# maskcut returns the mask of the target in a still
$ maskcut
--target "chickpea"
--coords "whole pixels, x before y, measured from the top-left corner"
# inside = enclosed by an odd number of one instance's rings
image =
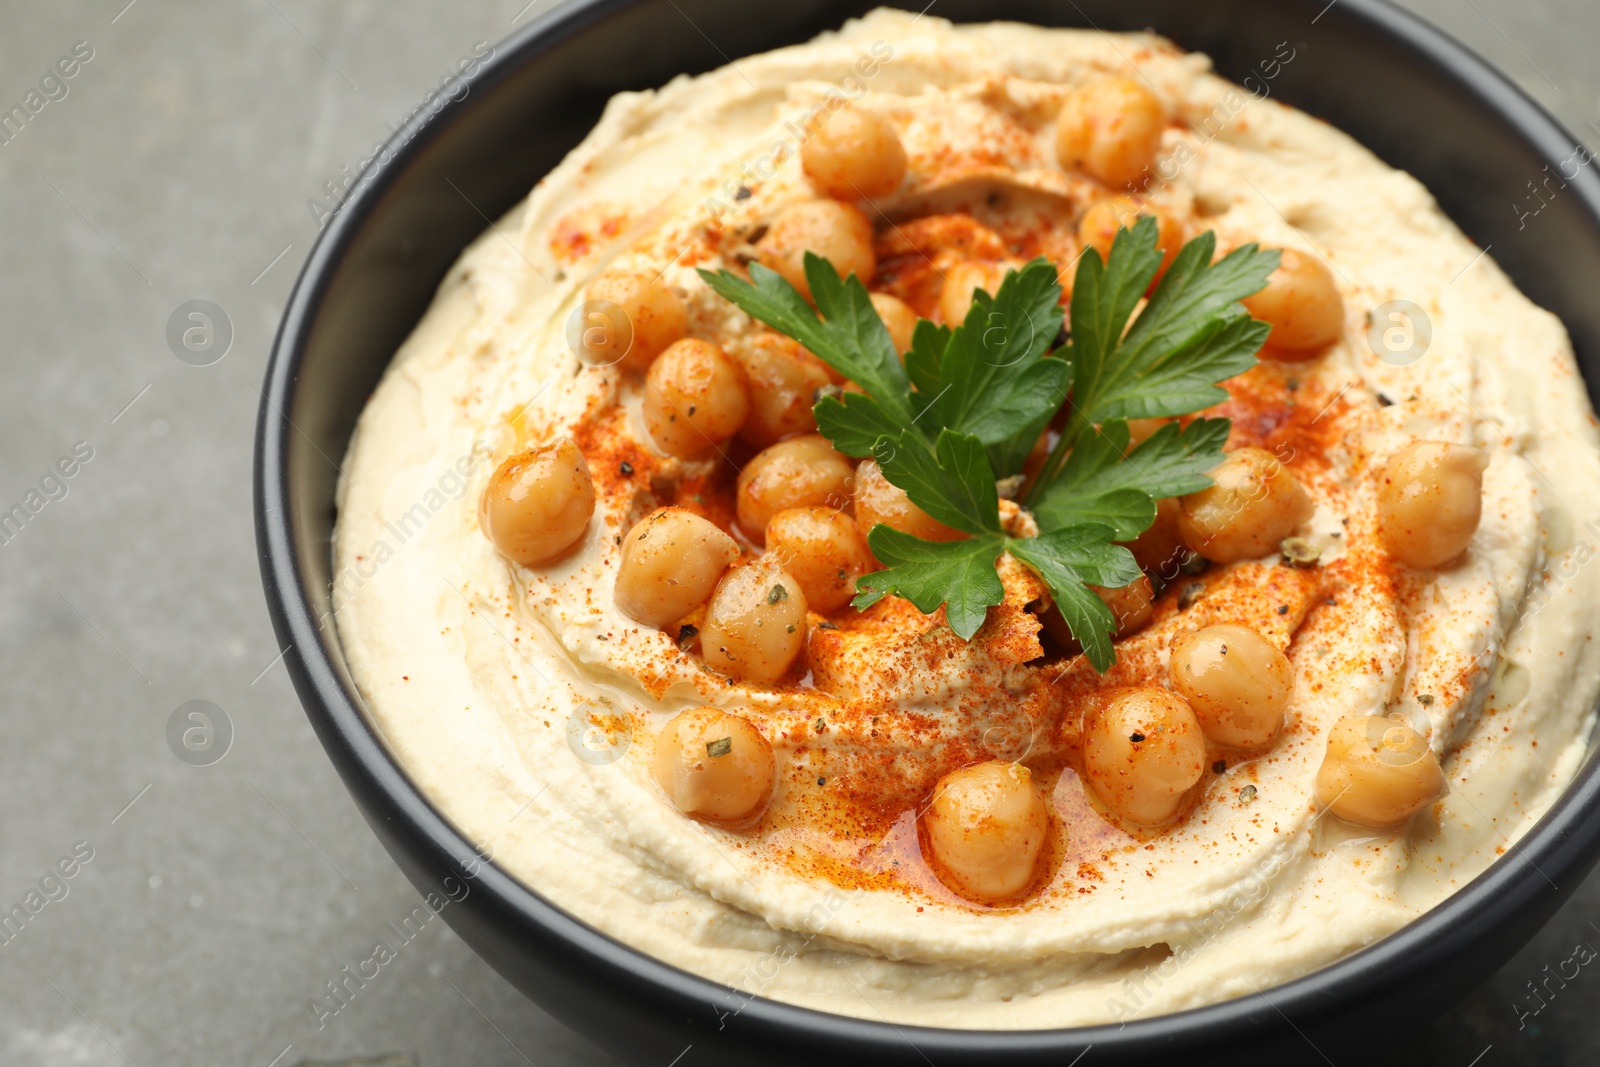
[[[853,496],[855,520],[862,534],[868,536],[875,525],[882,524],[929,541],[953,541],[967,538],[967,534],[949,527],[930,516],[908,498],[904,491],[887,480],[875,460],[868,459],[856,468]]]
[[[907,156],[896,129],[887,120],[867,110],[851,107],[839,111],[826,118],[801,148],[801,161],[804,171],[821,193],[829,197],[846,200],[887,196],[899,188],[907,170]]]
[[[1448,786],[1438,760],[1425,738],[1403,721],[1381,717],[1351,716],[1340,719],[1330,731],[1326,755],[1316,777],[1316,798],[1338,818],[1364,826],[1383,829],[1398,827],[1447,792]]]
[[[806,636],[807,602],[798,581],[771,557],[759,557],[731,568],[718,584],[709,601],[700,631],[704,658],[709,666],[749,682],[771,684],[782,677],[802,652]]]
[[[1169,670],[1173,687],[1189,702],[1206,736],[1215,743],[1247,750],[1262,748],[1271,743],[1281,728],[1288,708],[1292,681],[1290,663],[1281,651],[1255,631],[1239,625],[1219,623],[1182,636],[1173,649]]]
[[[755,337],[736,354],[750,385],[750,409],[738,436],[758,448],[764,448],[794,434],[814,432],[817,426],[812,412],[816,390],[831,383],[827,365],[796,342],[779,334],[763,333]]]
[[[941,778],[922,822],[934,869],[951,888],[969,899],[991,903],[1019,897],[1033,884],[1049,828],[1048,809],[1026,766],[997,760],[962,768]]]
[[[829,260],[841,278],[854,274],[865,284],[871,281],[876,269],[872,225],[860,208],[834,200],[818,200],[792,204],[779,214],[759,243],[758,254],[762,264],[778,273],[810,300],[811,295],[804,267],[804,253],[810,251]]]
[[[1253,317],[1267,323],[1272,327],[1263,356],[1285,362],[1299,362],[1312,358],[1343,336],[1345,316],[1343,301],[1331,273],[1318,257],[1292,249],[1281,249],[1281,263],[1270,275],[1265,288],[1242,301]]]
[[[1125,691],[1087,719],[1083,753],[1087,781],[1097,796],[1121,818],[1140,825],[1157,826],[1171,821],[1182,807],[1186,794],[1202,777],[1207,758],[1202,730],[1194,712],[1182,698],[1158,687],[1144,687]]]
[[[748,719],[710,707],[701,707],[674,715],[657,737],[653,768],[657,783],[681,812],[708,822],[725,825],[748,823],[765,809],[774,788],[775,760],[771,744]]]
[[[616,605],[626,616],[660,629],[682,618],[707,601],[727,567],[740,556],[740,550],[733,538],[706,519],[679,507],[663,507],[651,513],[634,526],[624,539],[614,593]]]
[[[744,368],[717,345],[699,339],[685,338],[668,347],[649,368],[642,411],[647,429],[656,446],[667,454],[688,459],[704,458],[743,426],[750,408],[749,384]]]
[[[876,565],[864,538],[851,517],[830,507],[811,506],[780,511],[769,521],[765,534],[767,550],[797,581],[811,610],[826,614],[842,609],[854,597],[856,579],[875,570]]]
[[[1488,453],[1473,446],[1419,440],[1404,447],[1391,458],[1384,469],[1378,493],[1378,516],[1381,536],[1391,556],[1410,567],[1424,569],[1442,566],[1465,552],[1481,520],[1483,474],[1489,463]]]
[[[623,314],[623,322],[612,321],[602,312],[591,312],[579,337],[579,354],[585,363],[600,366],[619,364],[625,369],[643,372],[648,369],[652,361],[670,345],[684,336],[687,330],[687,308],[683,300],[656,276],[646,272],[619,272],[600,276],[586,290],[586,300],[593,302],[608,302],[617,306]]]
[[[909,305],[891,294],[874,292],[870,294],[872,305],[884,323],[897,351],[902,354],[910,350],[915,329],[919,317]]]
[[[1003,264],[984,261],[966,261],[957,264],[946,273],[939,301],[940,314],[945,323],[953,327],[963,324],[974,301],[974,291],[980,289],[992,295],[998,292],[1006,271]]]
[[[1158,231],[1157,249],[1163,253],[1163,259],[1156,277],[1161,277],[1181,249],[1184,241],[1184,227],[1176,218],[1127,196],[1115,196],[1098,201],[1085,212],[1078,225],[1078,238],[1084,248],[1095,248],[1104,263],[1108,259],[1117,233],[1123,229],[1131,229],[1141,216],[1151,216],[1157,221]]]
[[[1115,637],[1122,637],[1139,629],[1148,623],[1153,613],[1154,592],[1148,576],[1141,575],[1137,580],[1123,587],[1109,588],[1089,586],[1112,611],[1117,623]]]
[[[1108,77],[1074,90],[1064,102],[1057,119],[1057,157],[1064,168],[1077,169],[1110,186],[1119,188],[1141,184],[1157,157],[1166,120],[1161,102],[1145,86],[1128,77]]]
[[[586,458],[572,439],[564,437],[548,447],[529,450],[507,458],[492,475],[479,503],[479,524],[501,555],[528,568],[550,562],[565,554],[584,536],[595,508],[596,495]]]
[[[737,514],[742,530],[753,539],[761,538],[773,516],[782,510],[819,505],[842,507],[850,500],[854,471],[848,459],[834,450],[826,439],[815,433],[779,442],[756,455],[740,472],[737,485]]]
[[[1180,506],[1175,498],[1164,498],[1157,501],[1156,517],[1151,526],[1126,545],[1142,569],[1156,573],[1167,582],[1173,580],[1178,574],[1176,559],[1189,551],[1184,548],[1179,528]]]
[[[1230,451],[1222,463],[1208,473],[1215,485],[1180,499],[1179,532],[1189,548],[1209,560],[1226,563],[1262,557],[1275,550],[1278,544],[1312,516],[1313,503],[1297,479],[1270,452],[1250,447]]]

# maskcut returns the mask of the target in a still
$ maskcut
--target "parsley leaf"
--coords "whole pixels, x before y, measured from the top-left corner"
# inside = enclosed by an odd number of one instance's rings
[[[969,534],[1000,533],[996,481],[981,443],[973,436],[946,429],[940,433],[934,452],[930,452],[913,430],[904,430],[898,439],[881,438],[873,453],[886,479],[905,491],[912,502],[940,522]]]
[[[941,373],[943,357],[948,348],[952,332],[948,327],[936,324],[928,320],[919,320],[914,330],[912,348],[906,355],[905,368],[910,379],[923,396],[930,397],[938,395],[941,387]]]
[[[1035,569],[1050,588],[1055,602],[1069,627],[1098,671],[1106,671],[1116,658],[1110,641],[1116,629],[1116,619],[1108,606],[1086,584],[1110,588],[1126,585],[1138,579],[1142,573],[1128,549],[1110,543],[1112,529],[1098,524],[1081,524],[1026,539],[1011,539],[1007,546],[1014,556]]]
[[[712,289],[755,318],[793,338],[846,377],[857,383],[899,427],[911,425],[917,413],[911,405],[909,381],[886,327],[872,307],[867,289],[855,275],[841,281],[827,261],[808,251],[804,261],[816,308],[779,274],[758,263],[751,263],[749,282],[726,270],[714,272],[699,269],[699,274]]]
[[[891,593],[911,601],[919,610],[931,615],[944,605],[948,624],[962,639],[969,639],[985,621],[988,607],[1002,602],[1005,593],[995,565],[1008,540],[997,533],[951,542],[929,542],[879,523],[867,537],[873,553],[888,568],[859,578],[853,606],[863,610]]]
[[[712,288],[753,317],[797,340],[864,390],[819,398],[813,410],[819,431],[848,456],[875,458],[885,477],[928,515],[965,536],[932,543],[879,524],[867,538],[884,569],[858,579],[854,606],[863,610],[890,594],[902,596],[929,615],[943,607],[950,627],[967,640],[1005,595],[995,564],[1005,551],[1039,574],[1092,665],[1103,672],[1114,662],[1115,616],[1091,587],[1116,588],[1137,580],[1142,572],[1122,542],[1135,538],[1154,521],[1157,499],[1203,490],[1229,436],[1228,419],[1204,418],[1165,425],[1131,450],[1128,419],[1185,416],[1227,398],[1219,383],[1250,368],[1269,331],[1237,302],[1263,287],[1279,256],[1249,244],[1212,263],[1216,239],[1208,232],[1185,245],[1152,289],[1163,259],[1155,220],[1147,217],[1117,235],[1106,260],[1092,249],[1080,259],[1070,305],[1071,339],[1061,354],[1050,354],[1062,324],[1061,287],[1054,267],[1041,258],[1008,273],[995,294],[977,291],[966,319],[952,328],[919,320],[903,363],[859,278],[840,279],[827,261],[808,252],[804,264],[815,308],[777,273],[752,263],[749,282],[726,270],[699,272]],[[1026,500],[1040,532],[1034,538],[1011,537],[1000,524],[997,480],[1017,472],[1070,393],[1071,411]]]
[[[1131,328],[1127,321],[1161,265],[1156,220],[1147,216],[1115,236],[1109,262],[1102,267],[1098,252],[1090,249],[1081,260],[1073,292],[1071,358],[1075,366],[1074,409],[1084,421],[1098,424],[1109,418],[1184,415],[1227,398],[1215,384],[1250,368],[1269,328],[1253,321],[1236,301],[1263,288],[1280,255],[1247,244],[1212,265],[1216,237],[1209,231],[1189,242],[1176,257]]]
[[[1229,428],[1229,419],[1198,419],[1182,430],[1176,423],[1165,425],[1129,453],[1127,449],[1129,437],[1127,422],[1117,418],[1086,434],[1068,456],[1058,475],[1033,503],[1033,512],[1042,529],[1084,522],[1099,522],[1113,527],[1116,540],[1132,540],[1155,520],[1155,499],[1197,492],[1212,484],[1205,473],[1221,462]]]
[[[828,438],[836,450],[848,456],[859,458],[871,456],[878,441],[886,437],[898,437],[903,425],[885,412],[876,401],[864,394],[849,392],[836,397],[827,395],[817,401],[813,410],[819,432]]]
[[[1062,292],[1054,267],[1041,258],[1006,276],[994,297],[977,290],[965,322],[951,333],[938,366],[939,391],[935,399],[940,425],[975,436],[986,447],[994,472],[1001,477],[1015,473],[1066,394],[1072,367],[1060,359],[1042,358],[1059,333],[1063,316],[1059,301]],[[925,376],[925,368],[919,361],[918,376]]]

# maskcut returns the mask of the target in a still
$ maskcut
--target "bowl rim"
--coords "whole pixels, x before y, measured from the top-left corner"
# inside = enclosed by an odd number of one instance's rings
[[[1114,1024],[1022,1030],[959,1029],[878,1021],[808,1008],[741,991],[667,963],[578,919],[495,864],[439,811],[399,764],[334,665],[341,656],[331,622],[325,629],[313,609],[294,526],[289,444],[300,430],[289,420],[303,359],[333,272],[394,180],[473,98],[565,40],[634,5],[638,0],[566,0],[508,35],[465,81],[471,89],[431,113],[422,108],[387,142],[393,158],[364,174],[319,234],[295,282],[272,347],[258,414],[253,489],[258,556],[270,615],[300,701],[349,788],[353,774],[437,854],[474,879],[476,887],[521,924],[610,970],[635,988],[648,988],[686,1005],[714,1006],[737,998],[739,1025],[885,1047],[911,1042],[919,1051],[993,1054],[1160,1047],[1172,1051],[1203,1033],[1208,1041],[1250,1037],[1275,1016],[1312,1020],[1380,990],[1398,989],[1553,892],[1564,897],[1592,863],[1600,835],[1600,769],[1593,746],[1567,787],[1542,817],[1476,878],[1420,916],[1371,945],[1290,981],[1213,1004]],[[1296,0],[1308,7],[1333,8],[1395,42],[1519,132],[1539,156],[1552,162],[1578,142],[1549,113],[1495,68],[1432,24],[1384,0]],[[1570,184],[1592,217],[1600,218],[1600,178]]]

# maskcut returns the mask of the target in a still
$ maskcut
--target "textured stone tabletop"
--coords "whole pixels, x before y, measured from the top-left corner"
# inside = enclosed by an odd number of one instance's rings
[[[340,4],[300,0],[62,0],[0,3],[0,110],[42,100],[25,129],[0,145],[0,512],[38,492],[39,513],[0,546],[0,912],[32,898],[38,912],[0,943],[0,1065],[191,1067],[349,1062],[397,1067],[612,1063],[523,999],[436,920],[402,939],[392,931],[421,902],[364,823],[318,744],[291,690],[267,619],[255,561],[250,491],[252,434],[265,360],[282,304],[319,227],[308,201],[322,197],[480,41],[497,42],[548,0],[349,0]],[[1527,994],[1583,942],[1600,945],[1600,877],[1593,878],[1529,948],[1393,1062],[1451,1065],[1576,1064],[1600,1061],[1600,974],[1587,967],[1540,1004]],[[1592,144],[1600,140],[1600,9],[1593,0],[1408,0],[1408,4],[1484,54]],[[339,1013],[319,1019],[308,1005],[384,939],[399,952]],[[194,300],[216,304],[215,332],[182,336]],[[210,723],[213,763],[184,747],[182,734]]]

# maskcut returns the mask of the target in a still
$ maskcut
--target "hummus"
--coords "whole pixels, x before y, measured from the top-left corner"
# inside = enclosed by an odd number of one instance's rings
[[[420,790],[494,861],[566,911],[655,957],[733,988],[709,1010],[726,1016],[757,995],[851,1016],[948,1027],[1037,1028],[1097,1023],[1175,1011],[1272,987],[1374,942],[1430,909],[1506,853],[1567,785],[1584,752],[1600,677],[1593,631],[1600,584],[1600,456],[1595,425],[1562,324],[1532,303],[1443,215],[1423,187],[1326,125],[1271,99],[1271,80],[1294,50],[1263,57],[1255,85],[1233,86],[1162,38],[996,24],[964,26],[884,10],[812,41],[614,100],[586,141],[462,256],[368,403],[344,463],[334,548],[337,628],[372,720]],[[764,330],[706,286],[694,268],[743,267],[767,220],[788,203],[815,198],[797,152],[808,126],[846,102],[888,120],[908,156],[905,182],[872,204],[881,288],[936,316],[936,264],[998,239],[1002,258],[1076,260],[1073,220],[1105,188],[1056,164],[1052,120],[1070,88],[1133,67],[1170,117],[1144,197],[1230,248],[1255,241],[1329,262],[1346,310],[1342,339],[1307,363],[1268,362],[1229,383],[1230,445],[1272,450],[1304,484],[1316,508],[1303,532],[1314,566],[1271,556],[1168,578],[1149,624],[1117,642],[1118,662],[1103,678],[1079,655],[1046,656],[1015,587],[970,643],[900,600],[812,617],[802,674],[768,687],[729,680],[676,637],[623,615],[613,598],[623,536],[653,506],[675,503],[732,527],[731,478],[722,460],[676,460],[651,446],[637,375],[580,361],[568,339],[589,282],[618,266],[652,272],[685,299],[689,333],[737,351]],[[1085,788],[1077,753],[1082,704],[1105,687],[1162,679],[1175,636],[1220,621],[1247,623],[1289,653],[1293,711],[1269,750],[1210,764],[1186,815],[1168,827],[1144,830],[1112,818]],[[941,774],[985,758],[1028,761],[1051,812],[1041,886],[1013,905],[980,906],[949,890],[921,857],[916,812]],[[1380,553],[1375,480],[1384,458],[1414,439],[1474,444],[1488,452],[1481,521],[1461,562],[1438,571],[1406,571]],[[773,746],[778,774],[771,806],[755,825],[729,830],[683,816],[652,778],[654,738],[673,714],[708,703],[747,716]],[[1449,791],[1396,833],[1326,819],[1314,785],[1333,725],[1344,716],[1389,714],[1414,724],[1442,764]],[[539,568],[509,563],[479,528],[478,499],[502,459],[564,436],[579,442],[595,481],[594,517],[572,553]]]

